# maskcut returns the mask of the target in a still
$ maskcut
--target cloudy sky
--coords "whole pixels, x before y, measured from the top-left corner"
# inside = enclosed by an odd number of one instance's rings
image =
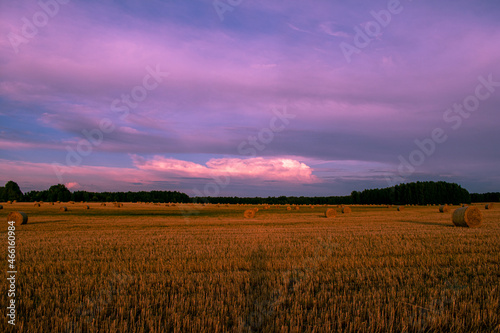
[[[303,195],[307,196],[346,195],[355,190],[393,185],[400,182],[427,180],[457,182],[472,192],[500,191],[500,22],[500,2],[491,0],[314,1],[213,0],[89,1],[0,1],[0,185],[11,179],[19,183],[23,191],[44,189],[53,184],[64,183],[72,190],[106,191],[179,190],[191,195],[252,196]]]

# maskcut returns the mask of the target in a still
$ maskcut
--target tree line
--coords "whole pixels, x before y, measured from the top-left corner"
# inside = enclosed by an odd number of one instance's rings
[[[10,180],[4,187],[0,187],[0,201],[15,201],[13,200],[28,202],[38,201],[51,202],[55,202],[59,201],[64,202],[72,201],[99,202],[153,202],[157,203],[162,202],[168,202],[187,203],[192,201],[188,195],[177,191],[121,192],[94,192],[80,191],[70,192],[65,185],[60,184],[51,186],[48,190],[40,191],[31,191],[23,194],[17,184]]]
[[[261,198],[257,197],[253,198],[223,197],[203,197],[195,198],[196,201],[202,203],[220,203],[265,204],[307,204],[316,205],[327,204],[331,205],[346,204],[382,204],[386,205],[393,204],[397,205],[406,204],[424,205],[431,204],[448,204],[471,203],[471,196],[468,191],[457,184],[444,182],[429,182],[418,182],[403,184],[391,187],[379,189],[367,189],[363,191],[354,191],[348,196],[314,197],[273,197]]]
[[[489,192],[487,193],[480,194],[478,193],[473,193],[471,194],[471,198],[472,202],[500,202],[500,192]]]
[[[186,203],[193,202],[197,203],[228,204],[263,204],[296,205],[303,204],[320,205],[327,204],[331,205],[346,204],[414,204],[418,205],[435,204],[454,204],[476,202],[500,202],[500,192],[479,194],[475,193],[471,194],[458,184],[445,182],[417,182],[402,184],[391,187],[379,189],[366,189],[362,191],[354,191],[347,196],[309,197],[300,196],[258,197],[195,197],[191,198],[185,193],[174,191],[111,192],[96,192],[78,191],[72,192],[67,189],[65,185],[60,184],[51,186],[48,190],[40,191],[31,191],[23,194],[17,183],[10,181],[0,188],[0,201],[19,201],[29,202],[38,201],[53,202],[57,201],[66,202],[70,201],[101,202],[149,202],[162,203],[167,202]]]

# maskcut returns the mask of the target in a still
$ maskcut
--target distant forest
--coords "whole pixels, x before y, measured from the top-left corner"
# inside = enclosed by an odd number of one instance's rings
[[[81,201],[90,202],[156,202],[166,202],[187,203],[192,201],[188,195],[177,191],[123,192],[95,192],[79,191],[71,192],[62,184],[51,186],[48,190],[40,191],[31,191],[23,194],[18,185],[14,181],[9,181],[4,187],[0,187],[0,201],[12,201],[14,200],[28,202],[38,201],[51,202],[59,201],[64,202],[73,201],[77,202]]]
[[[387,188],[377,189],[367,189],[363,191],[354,191],[347,196],[311,197],[289,197],[285,196],[264,198],[258,197],[251,198],[243,197],[196,197],[190,198],[187,194],[175,191],[109,192],[94,192],[78,191],[72,192],[67,189],[65,185],[60,184],[52,186],[47,190],[41,191],[31,191],[23,194],[17,183],[9,180],[4,187],[0,187],[0,202],[10,201],[29,202],[38,201],[53,202],[58,201],[65,202],[69,201],[102,202],[143,202],[166,203],[170,202],[181,203],[194,202],[198,203],[245,204],[312,204],[316,205],[325,204],[408,204],[424,205],[431,204],[453,204],[477,202],[500,202],[500,192],[479,194],[475,193],[471,194],[465,189],[455,183],[439,182],[417,182],[402,184]]]

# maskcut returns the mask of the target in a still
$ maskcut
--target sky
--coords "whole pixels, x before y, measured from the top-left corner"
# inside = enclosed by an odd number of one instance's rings
[[[412,181],[445,181],[457,183],[474,193],[500,191],[500,20],[500,2],[482,0],[298,1],[222,0],[80,1],[74,0],[0,1],[0,185],[10,180],[16,181],[24,192],[45,189],[60,182],[73,191],[118,191],[179,190],[191,196],[320,196],[345,195],[368,188],[381,188]]]

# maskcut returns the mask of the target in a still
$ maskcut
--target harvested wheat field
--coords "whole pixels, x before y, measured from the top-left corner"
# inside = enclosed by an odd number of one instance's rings
[[[17,329],[26,332],[269,332],[494,332],[500,330],[500,251],[500,210],[485,210],[481,203],[482,225],[478,229],[453,226],[450,213],[440,213],[434,206],[408,207],[403,211],[389,210],[384,206],[350,206],[353,214],[338,214],[334,219],[326,218],[324,210],[263,209],[250,219],[243,212],[258,207],[232,205],[219,207],[180,203],[174,207],[126,203],[120,209],[95,203],[75,203],[68,212],[59,211],[59,205],[36,207],[31,203],[16,203],[5,206],[1,213],[4,222],[11,211],[24,211],[29,217],[29,225],[15,225],[18,267]],[[9,328],[6,320],[1,320],[0,331],[7,332]],[[7,284],[2,282],[0,294],[7,295]],[[8,271],[4,259],[2,271]]]

